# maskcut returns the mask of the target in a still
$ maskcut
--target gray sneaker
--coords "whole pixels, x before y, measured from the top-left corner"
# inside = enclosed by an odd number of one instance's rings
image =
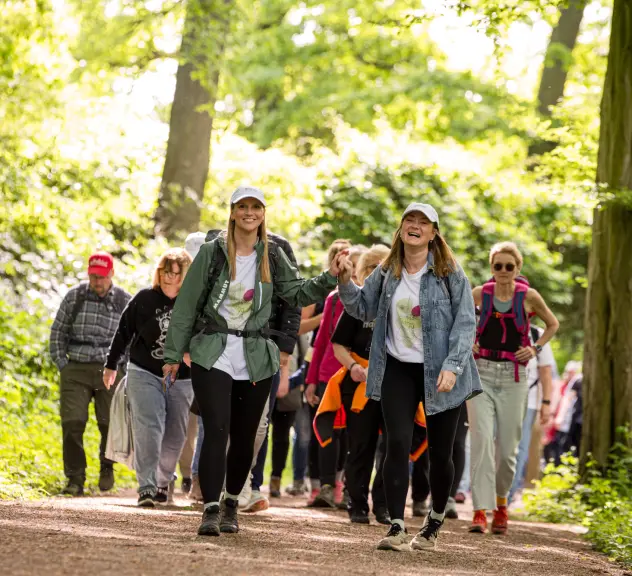
[[[445,514],[447,518],[452,519],[458,519],[458,514],[456,506],[456,502],[454,498],[449,497],[445,510]]]
[[[411,543],[411,548],[415,550],[434,550],[436,546],[436,542],[440,529],[443,524],[443,521],[431,518],[429,514],[422,528],[413,539]]]
[[[409,550],[407,531],[398,524],[392,524],[386,536],[378,543],[377,550],[385,550],[400,551]]]
[[[311,507],[318,508],[336,508],[336,505],[333,486],[329,485],[323,485],[318,496],[314,500]]]

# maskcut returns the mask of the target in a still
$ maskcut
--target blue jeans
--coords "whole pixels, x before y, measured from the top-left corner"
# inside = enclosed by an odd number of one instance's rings
[[[280,383],[280,374],[278,371],[272,378],[272,382],[268,407],[267,421],[265,435],[263,442],[257,454],[256,461],[252,469],[252,480],[251,482],[252,490],[259,491],[264,481],[264,471],[267,454],[268,444],[268,433],[270,416],[274,407],[276,401],[276,397]]]
[[[519,444],[517,458],[515,475],[507,501],[511,502],[515,494],[522,486],[526,464],[528,460],[532,429],[537,415],[537,409],[527,409],[523,423],[521,440]]]
[[[292,458],[294,482],[304,480],[306,473],[308,461],[308,449],[312,430],[310,416],[309,405],[305,404],[297,411],[294,426],[294,438]]]
[[[157,487],[167,487],[173,477],[186,437],[190,406],[193,399],[193,391],[191,380],[178,380],[165,392],[163,388],[162,378],[137,367],[130,363],[128,369],[127,391],[130,402],[132,418],[134,450],[134,465],[140,492],[145,491],[155,493]]]
[[[204,437],[204,430],[203,421],[200,415],[197,417],[198,423],[198,432],[192,464],[192,475],[197,476],[199,471],[199,463],[201,451],[202,444]]]

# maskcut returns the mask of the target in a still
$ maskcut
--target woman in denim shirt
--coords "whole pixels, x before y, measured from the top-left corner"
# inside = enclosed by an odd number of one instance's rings
[[[445,509],[454,473],[452,450],[462,402],[482,392],[480,382],[472,354],[476,325],[474,305],[469,282],[440,233],[438,216],[434,208],[428,204],[412,203],[406,209],[395,235],[389,256],[369,277],[361,289],[350,281],[351,266],[345,263],[345,270],[339,277],[339,293],[347,313],[365,322],[375,320],[367,384],[367,396],[381,402],[388,440],[384,474],[387,502],[392,523],[388,535],[379,542],[378,549],[399,550],[407,548],[407,534],[403,519],[409,479],[408,462],[416,410],[422,401],[426,414],[431,466],[430,479],[433,507],[422,528],[410,545],[415,549],[433,549],[445,515]]]

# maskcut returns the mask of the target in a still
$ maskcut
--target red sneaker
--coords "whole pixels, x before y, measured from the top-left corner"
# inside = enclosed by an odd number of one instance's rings
[[[307,505],[309,507],[313,507],[314,503],[314,502],[318,497],[320,494],[320,489],[312,489],[311,492]]]
[[[334,499],[336,503],[337,504],[341,503],[343,499],[344,484],[340,481],[336,481],[334,489]]]
[[[487,531],[487,519],[485,510],[475,510],[473,520],[468,532],[485,534]]]
[[[498,506],[493,514],[492,529],[493,534],[503,535],[507,533],[508,525],[508,517],[507,506]]]

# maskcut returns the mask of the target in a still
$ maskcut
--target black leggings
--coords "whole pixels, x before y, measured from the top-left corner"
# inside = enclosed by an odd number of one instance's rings
[[[364,409],[358,413],[353,413],[351,409],[354,393],[344,393],[342,397],[347,419],[347,434],[349,450],[345,467],[345,482],[350,498],[350,506],[353,510],[369,512],[368,503],[369,487],[376,457],[376,451],[380,430],[383,426],[383,422],[380,403],[369,398]],[[372,490],[373,510],[378,510],[386,507],[383,478],[383,458],[379,458],[377,464],[377,470]]]
[[[272,466],[271,477],[280,478],[286,465],[290,444],[290,430],[294,423],[296,411],[281,411],[275,406],[271,416],[272,430]]]
[[[409,480],[409,457],[414,427],[414,417],[418,406],[424,399],[424,379],[423,364],[404,363],[388,355],[382,387],[382,408],[387,434],[387,450],[384,468],[384,480],[389,514],[393,520],[403,520]],[[448,499],[454,476],[454,468],[452,460],[453,445],[461,406],[427,417],[428,444],[430,465],[430,483],[434,512],[443,513]]]
[[[233,380],[227,373],[213,368],[208,370],[192,362],[191,373],[193,389],[203,422],[205,432],[201,450],[199,466],[199,481],[205,503],[218,502],[226,479],[226,493],[237,496],[241,491],[250,471],[253,458],[254,441],[261,416],[269,397],[272,377],[253,384],[247,380]],[[226,447],[230,435],[230,446],[227,454]]]
[[[455,437],[452,454],[452,458],[454,467],[454,476],[450,492],[450,496],[454,498],[458,490],[463,474],[465,462],[465,447],[467,431],[467,411],[465,403],[462,404]],[[429,474],[430,463],[427,449],[414,464],[412,475],[412,497],[413,501],[424,502],[428,497],[430,493]]]

